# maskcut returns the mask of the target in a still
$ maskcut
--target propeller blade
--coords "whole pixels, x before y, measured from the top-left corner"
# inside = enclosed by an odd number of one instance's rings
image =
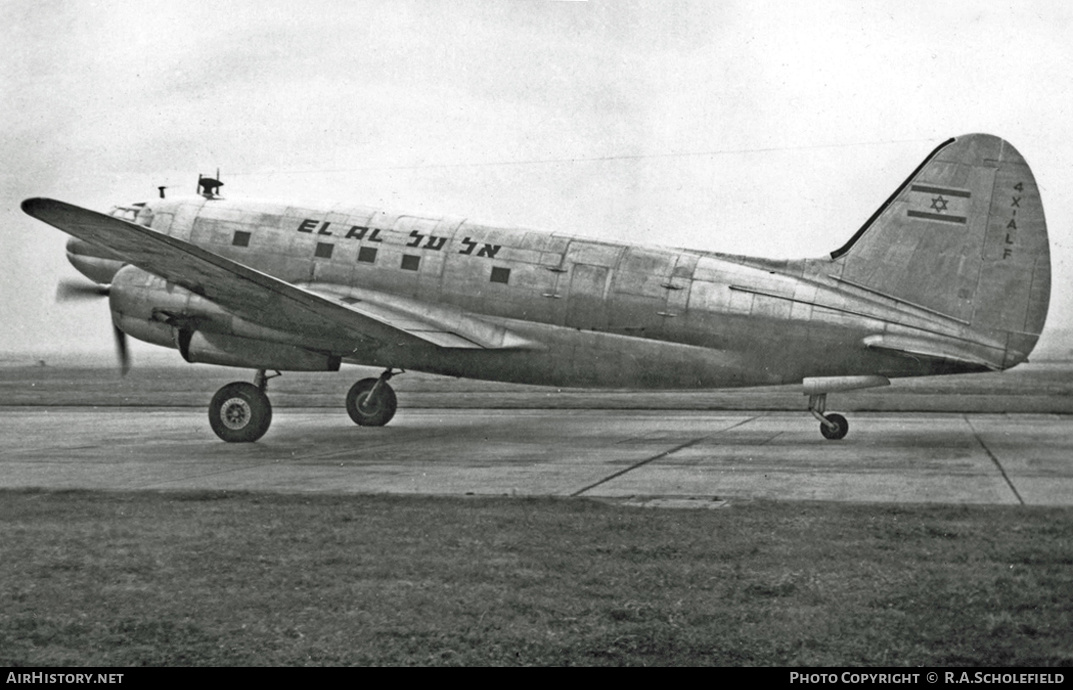
[[[117,358],[119,363],[121,376],[126,376],[130,369],[130,360],[127,342],[127,335],[120,329],[113,325],[113,329]]]
[[[81,301],[108,296],[110,287],[78,281],[61,281],[57,286],[55,300],[58,302]]]

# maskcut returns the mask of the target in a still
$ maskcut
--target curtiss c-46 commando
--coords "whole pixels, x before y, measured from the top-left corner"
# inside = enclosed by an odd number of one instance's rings
[[[43,197],[23,201],[23,211],[70,234],[67,258],[84,275],[107,289],[121,359],[126,367],[125,335],[178,350],[186,361],[254,369],[254,383],[238,382],[221,387],[209,405],[209,423],[226,442],[256,442],[270,426],[269,371],[338,371],[342,362],[385,368],[381,377],[358,380],[346,397],[347,412],[358,425],[384,425],[396,412],[396,397],[388,381],[399,370],[562,387],[685,389],[801,384],[824,437],[841,440],[849,427],[843,415],[826,412],[826,396],[833,392],[887,385],[890,378],[1004,370],[1026,360],[1043,329],[1051,290],[1049,248],[1039,189],[1025,160],[1010,144],[995,136],[975,134],[950,139],[935,149],[843,246],[818,259],[774,260],[701,251],[628,245],[527,229],[492,227],[460,218],[432,217],[345,204],[319,206],[221,199],[218,179],[201,179],[198,195],[118,206],[107,215]]]

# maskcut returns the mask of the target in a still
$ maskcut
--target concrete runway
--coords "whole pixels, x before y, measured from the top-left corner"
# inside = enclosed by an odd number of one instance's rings
[[[0,486],[129,490],[225,489],[300,492],[587,496],[650,506],[716,507],[729,500],[755,498],[881,502],[1073,505],[1073,418],[1061,415],[851,413],[849,437],[839,442],[825,441],[808,413],[584,410],[402,410],[387,428],[364,428],[353,425],[342,409],[277,409],[270,432],[257,444],[224,444],[212,434],[203,408],[1,407],[0,412]]]

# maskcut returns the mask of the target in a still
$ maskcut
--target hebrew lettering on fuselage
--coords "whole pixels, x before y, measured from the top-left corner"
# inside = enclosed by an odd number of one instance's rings
[[[442,251],[447,244],[450,238],[433,235],[426,235],[415,230],[410,232],[411,241],[406,244],[407,247],[433,251]],[[496,257],[502,246],[493,244],[474,241],[470,237],[466,237],[461,240],[463,247],[457,253],[492,259]],[[384,242],[380,235],[382,229],[364,226],[354,225],[349,228],[343,238],[353,240],[373,242]],[[298,232],[329,236],[333,236],[333,232],[330,228],[333,223],[319,221],[312,219],[303,219],[296,228]]]

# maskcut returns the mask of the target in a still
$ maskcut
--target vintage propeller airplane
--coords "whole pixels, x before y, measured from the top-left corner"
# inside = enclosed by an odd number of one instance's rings
[[[202,178],[197,197],[120,205],[106,215],[48,198],[24,200],[23,211],[71,235],[67,257],[80,272],[107,290],[122,366],[128,367],[124,335],[179,350],[184,360],[255,369],[254,383],[231,383],[218,390],[209,406],[209,423],[221,440],[254,442],[266,432],[273,416],[265,391],[270,371],[337,371],[342,362],[383,367],[382,376],[358,381],[345,398],[348,414],[359,425],[384,425],[395,415],[396,397],[388,381],[399,369],[492,380],[570,387],[681,389],[801,384],[824,438],[841,439],[849,427],[843,415],[825,412],[828,393],[885,385],[894,377],[1005,370],[1027,359],[1044,327],[1050,292],[1049,246],[1039,190],[1027,163],[1010,144],[995,136],[975,134],[949,139],[934,150],[842,247],[819,259],[773,260],[692,250],[633,246],[527,229],[491,227],[459,218],[418,216],[352,205],[313,206],[223,199],[218,179]]]

